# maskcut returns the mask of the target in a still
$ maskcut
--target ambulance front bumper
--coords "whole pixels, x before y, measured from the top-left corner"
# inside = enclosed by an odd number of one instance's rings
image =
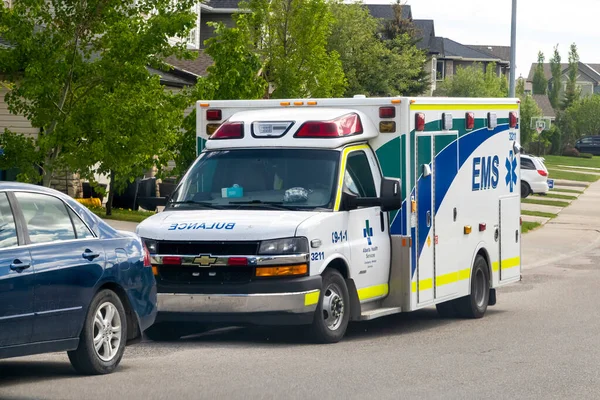
[[[243,289],[239,286],[227,288],[225,284],[217,294],[214,290],[209,290],[210,293],[184,293],[180,291],[171,293],[163,290],[158,296],[158,309],[157,322],[193,322],[215,324],[225,323],[242,324],[274,324],[281,325],[311,323],[319,300],[321,284],[321,276],[250,283]]]

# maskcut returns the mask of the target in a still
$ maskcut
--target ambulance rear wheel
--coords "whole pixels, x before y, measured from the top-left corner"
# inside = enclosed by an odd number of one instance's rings
[[[348,325],[350,315],[349,304],[349,295],[347,286],[343,277],[337,270],[327,268],[322,276],[322,287],[319,300],[312,324],[309,329],[311,338],[318,343],[335,343],[341,340],[345,333]]]
[[[482,318],[484,315],[487,309],[489,301],[490,286],[489,279],[489,270],[487,262],[481,255],[477,255],[473,268],[471,278],[471,294],[456,300],[456,310],[461,317],[468,318]]]

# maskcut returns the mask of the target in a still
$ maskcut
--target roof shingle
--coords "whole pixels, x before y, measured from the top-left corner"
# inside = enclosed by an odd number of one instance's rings
[[[548,95],[544,95],[534,94],[532,96],[534,100],[542,111],[542,113],[544,117],[555,118],[556,116],[555,112],[553,108],[549,99]]]
[[[185,72],[193,74],[197,76],[202,76],[206,75],[208,67],[213,64],[212,58],[201,50],[194,50],[191,52],[196,53],[196,57],[192,60],[184,60],[178,59],[173,56],[168,57],[165,62],[172,66]]]

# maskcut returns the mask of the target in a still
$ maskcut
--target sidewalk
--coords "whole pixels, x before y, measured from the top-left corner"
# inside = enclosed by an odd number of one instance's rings
[[[534,268],[577,256],[591,248],[600,246],[600,181],[591,184],[583,194],[560,212],[557,217],[546,223],[542,228],[523,235],[522,240],[522,268]]]

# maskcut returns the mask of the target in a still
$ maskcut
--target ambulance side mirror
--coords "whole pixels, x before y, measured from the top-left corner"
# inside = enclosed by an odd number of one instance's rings
[[[523,153],[523,148],[516,140],[513,144],[513,148],[514,154],[519,154]]]
[[[383,178],[381,182],[380,199],[380,205],[383,212],[393,211],[401,209],[402,204],[401,181],[400,179]]]

